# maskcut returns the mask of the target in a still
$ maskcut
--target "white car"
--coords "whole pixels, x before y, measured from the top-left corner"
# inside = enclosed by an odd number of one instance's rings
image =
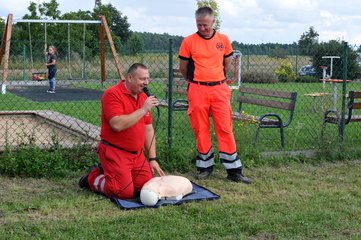
[[[304,66],[303,66],[299,69],[298,74],[300,76],[315,76],[316,74],[316,69],[311,65],[306,65]]]

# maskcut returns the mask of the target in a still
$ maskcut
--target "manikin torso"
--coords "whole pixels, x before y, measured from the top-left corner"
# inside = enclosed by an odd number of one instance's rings
[[[167,175],[169,176],[155,177],[149,180],[142,188],[140,195],[141,202],[145,205],[149,206],[153,206],[157,203],[159,199],[178,200],[182,199],[186,195],[192,192],[192,185],[190,181],[185,177],[172,175]]]

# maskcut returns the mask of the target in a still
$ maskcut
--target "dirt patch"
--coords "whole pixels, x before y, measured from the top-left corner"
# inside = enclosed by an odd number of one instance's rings
[[[30,115],[26,115],[24,116],[5,116],[0,119],[0,124],[3,130],[0,134],[0,144],[5,145],[6,141],[12,143],[16,143],[17,145],[33,143],[37,145],[48,145],[58,140],[62,144],[69,144],[69,142],[76,141],[76,137],[68,134],[64,132],[57,128],[55,128],[49,124],[44,120],[42,120]]]
[[[64,147],[71,147],[76,144],[85,142],[95,144],[99,139],[99,127],[90,124],[56,112],[50,111],[7,111],[5,112],[0,112],[0,126],[2,126],[2,131],[0,131],[0,150],[3,150],[7,146],[15,147],[20,145],[35,144],[42,148],[48,148],[58,143]]]

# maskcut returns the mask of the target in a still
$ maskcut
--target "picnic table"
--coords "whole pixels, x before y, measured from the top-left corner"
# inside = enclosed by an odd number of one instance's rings
[[[330,94],[326,92],[315,92],[313,93],[308,93],[303,95],[305,96],[312,97],[313,99],[313,111],[316,112],[317,112],[317,98],[321,99],[320,100],[321,106],[322,111],[324,111],[324,97]]]
[[[325,82],[329,82],[333,84],[332,99],[332,110],[335,111],[337,110],[336,103],[337,105],[337,84],[339,83],[343,83],[343,80],[341,79],[320,79],[320,81]],[[346,80],[346,82],[351,82],[351,80]]]

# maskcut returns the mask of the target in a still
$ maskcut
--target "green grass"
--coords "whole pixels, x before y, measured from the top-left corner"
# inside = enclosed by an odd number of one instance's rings
[[[255,180],[253,184],[247,185],[226,181],[224,169],[217,169],[210,179],[198,183],[221,195],[220,200],[186,203],[180,206],[164,206],[157,209],[145,209],[130,211],[118,209],[115,204],[103,197],[77,187],[77,182],[82,173],[75,173],[71,176],[60,179],[9,178],[4,176],[0,177],[0,239],[361,239],[361,181],[359,167],[361,161],[350,161],[299,163],[290,160],[287,164],[274,165],[268,164],[261,167],[245,169],[245,174]],[[194,182],[193,173],[184,175]]]

